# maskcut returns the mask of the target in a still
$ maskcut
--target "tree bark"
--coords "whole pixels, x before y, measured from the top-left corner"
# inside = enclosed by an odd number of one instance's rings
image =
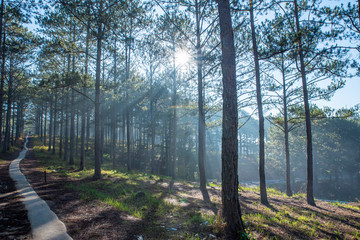
[[[16,123],[15,136],[15,140],[19,139],[21,135],[21,124],[23,116],[22,117],[23,101],[21,97],[21,95],[18,100],[17,108]]]
[[[86,114],[87,104],[86,97],[85,97],[87,93],[87,82],[86,84],[87,78],[85,81],[83,88],[82,109],[81,107],[82,112],[81,119],[81,136],[80,157],[80,165],[79,170],[84,170],[85,166],[85,142]],[[87,21],[86,32],[86,36],[85,57],[85,73],[86,79],[88,75],[89,52],[90,32],[90,20]],[[87,11],[89,11],[89,6],[87,6]],[[86,123],[89,124],[89,122]]]
[[[253,0],[250,0],[250,17],[251,29],[253,49],[255,69],[256,91],[259,122],[259,170],[260,188],[261,204],[269,205],[267,197],[266,185],[265,170],[265,140],[264,125],[264,121],[262,101],[261,87],[260,76],[260,69],[258,55],[258,51],[257,46],[255,29],[254,18]]]
[[[208,192],[206,188],[206,173],[205,169],[206,155],[206,129],[204,108],[203,97],[203,80],[202,69],[203,59],[201,45],[200,20],[201,22],[200,16],[200,12],[198,0],[195,1],[196,13],[196,29],[197,43],[196,47],[197,51],[197,58],[196,60],[197,64],[198,86],[198,138],[199,142],[198,149],[198,161],[199,169],[200,185],[200,189],[202,193],[204,201],[207,202],[211,202]]]
[[[52,135],[53,119],[53,96],[54,95],[50,94],[50,112],[49,121],[50,119],[49,128],[49,138],[48,147],[48,151],[51,151],[52,143]]]
[[[153,82],[153,66],[151,61],[150,66],[150,109],[150,114],[151,140],[151,145],[150,160],[151,172],[153,175],[156,171],[155,170],[155,133],[156,129],[155,128],[154,109],[154,101]]]
[[[58,96],[57,98],[57,93],[55,90],[55,99],[53,113],[53,142],[52,154],[55,154],[56,152],[56,133],[57,117],[57,104]]]
[[[171,139],[170,137],[171,145],[170,147],[171,151],[170,150],[171,157],[171,176],[173,180],[176,179],[176,170],[177,148],[177,141],[176,143],[177,137],[176,138],[177,128],[177,99],[177,84],[176,80],[177,78],[176,73],[175,52],[175,39],[173,39],[173,48],[174,52],[173,61],[173,78],[172,95],[171,104],[172,108],[171,125],[170,134],[171,132]]]
[[[87,152],[89,150],[90,134],[90,123],[91,107],[90,109],[89,104],[86,105],[87,110],[86,115],[86,124],[87,122],[86,127],[86,148]]]
[[[12,67],[13,69],[12,62],[12,57],[10,56],[9,76],[8,81],[8,94],[7,109],[5,127],[5,137],[3,147],[3,153],[5,153],[9,150],[10,144],[10,124],[12,108],[12,98],[13,84]]]
[[[40,139],[42,142],[43,138],[43,104],[44,104],[42,100],[41,104],[41,108],[40,119]]]
[[[72,165],[74,164],[74,155],[75,137],[75,91],[73,90],[71,90],[71,107],[70,126],[70,134],[69,159],[69,164]]]
[[[310,111],[308,95],[306,75],[303,50],[302,47],[302,39],[300,27],[298,8],[297,0],[294,0],[294,10],[296,26],[298,47],[298,51],[300,63],[300,68],[302,81],[303,93],[305,113],[306,132],[307,146],[307,203],[310,205],[315,206],[313,191],[313,162],[312,139],[312,135],[311,124]]]
[[[127,167],[129,172],[132,168],[131,148],[131,144],[130,125],[130,109],[131,111],[129,104],[129,89],[127,85],[126,88],[126,104],[127,102],[126,111],[126,126],[127,146]],[[130,66],[131,48],[131,37],[125,41],[129,41],[130,42],[126,42],[126,48],[125,46],[126,54],[126,79],[127,83],[129,81],[130,73]]]
[[[222,152],[221,156],[222,160],[222,189],[221,193],[222,197],[222,202],[223,216],[226,222],[225,231],[228,239],[241,239],[245,232],[245,228],[241,218],[241,212],[238,193],[238,176],[237,172],[238,168],[238,143],[237,139],[238,123],[237,95],[236,86],[236,74],[235,53],[234,40],[230,10],[230,5],[228,0],[217,0],[220,25],[220,33],[222,53],[222,60],[221,65],[223,77],[222,76],[223,88],[223,112],[222,135]]]
[[[292,196],[291,184],[290,163],[290,157],[289,142],[289,138],[288,117],[287,96],[286,80],[285,73],[284,61],[284,57],[282,53],[282,66],[281,68],[283,80],[283,102],[284,122],[284,135],[285,153],[286,173],[286,192],[287,196]]]
[[[45,103],[45,107],[44,118],[44,130],[43,141],[43,145],[46,146],[46,136],[47,136],[46,132],[47,128],[47,103]]]
[[[100,115],[100,91],[101,69],[101,63],[102,45],[103,31],[102,27],[103,27],[102,19],[100,19],[98,23],[97,44],[96,70],[95,93],[95,166],[94,179],[101,179],[101,169],[100,142],[101,144],[100,120],[101,116]],[[99,17],[102,18],[102,1],[100,1],[100,4]]]
[[[10,142],[11,146],[14,146],[14,134],[15,128],[14,130],[15,126],[15,103],[16,103],[17,108],[16,106],[17,111],[18,109],[18,104],[19,103],[13,102],[12,111],[12,118],[11,129],[11,133]],[[17,115],[19,113],[17,112],[16,112]]]
[[[117,119],[117,110],[116,101],[115,98],[112,102],[111,121],[112,126],[111,131],[112,131],[111,135],[112,140],[111,143],[111,153],[113,168],[115,168],[116,164],[116,143],[117,135],[116,137]],[[115,86],[114,91],[114,95],[118,94],[117,93],[116,89],[117,85],[117,42],[115,37],[114,46],[114,84]]]
[[[65,131],[64,146],[64,159],[62,160],[66,161],[68,160],[68,158],[69,140],[69,121],[69,94],[67,91],[65,98],[65,126],[64,133]]]
[[[60,139],[59,146],[59,156],[60,160],[62,158],[63,142],[63,130],[64,114],[64,89],[62,90],[61,99],[62,99],[61,102],[61,113],[60,128],[60,132],[59,141]]]

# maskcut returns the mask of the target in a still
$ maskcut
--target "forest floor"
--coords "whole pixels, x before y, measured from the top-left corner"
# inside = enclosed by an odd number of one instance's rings
[[[59,160],[41,147],[36,147],[32,150],[32,141],[30,141],[30,150],[21,165],[22,170],[40,197],[47,201],[50,207],[66,225],[70,236],[76,239],[223,239],[223,225],[218,210],[221,202],[220,187],[216,184],[209,184],[208,189],[213,204],[204,204],[197,184],[178,181],[174,182],[167,178],[139,173],[129,173],[103,169],[103,179],[95,181],[91,178],[94,170],[79,171]],[[268,189],[269,206],[265,206],[260,203],[259,189],[240,187],[240,198],[243,217],[250,239],[360,239],[360,203],[333,203],[321,201],[316,201],[317,207],[307,206],[304,194],[299,194],[289,197],[274,189]],[[14,197],[14,189],[10,188],[11,182],[6,171],[8,167],[8,161],[1,161],[0,167],[1,191],[0,239],[29,239],[30,230],[25,210],[17,205],[9,209],[8,215],[3,215],[3,207],[19,201]],[[8,189],[3,188],[7,183]],[[46,171],[46,183],[44,171]]]
[[[27,217],[27,211],[21,201],[19,195],[16,190],[15,184],[10,177],[9,172],[9,166],[12,160],[18,156],[20,152],[20,148],[18,149],[13,148],[9,153],[0,155],[0,239],[30,239],[31,233],[30,235],[31,229],[30,223]]]

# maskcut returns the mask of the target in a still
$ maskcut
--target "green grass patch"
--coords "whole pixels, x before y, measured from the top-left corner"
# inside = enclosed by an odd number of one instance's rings
[[[355,206],[351,204],[347,203],[337,202],[338,201],[334,202],[330,202],[330,204],[334,206],[341,207],[348,209],[356,210],[360,211],[360,207],[359,206]]]
[[[172,206],[166,203],[155,194],[144,191],[136,191],[132,185],[122,181],[117,183],[115,183],[109,180],[96,180],[98,181],[82,182],[68,185],[67,187],[80,193],[81,198],[87,201],[97,200],[106,204],[108,204],[118,209],[138,218],[143,219],[146,217],[148,212],[155,209],[157,214],[165,214],[165,211],[171,210]]]

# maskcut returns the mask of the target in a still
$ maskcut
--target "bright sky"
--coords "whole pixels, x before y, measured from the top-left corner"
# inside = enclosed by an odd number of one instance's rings
[[[354,107],[357,103],[360,105],[360,96],[359,92],[360,88],[360,80],[359,76],[354,78],[350,79],[347,80],[345,85],[344,88],[337,90],[333,97],[332,97],[330,101],[323,101],[325,100],[317,101],[316,103],[319,107],[323,107],[326,106],[337,109]]]
[[[360,104],[360,96],[359,92],[360,88],[360,77],[355,77],[347,80],[345,86],[341,89],[337,90],[333,96],[330,101],[317,101],[316,104],[320,107],[328,106],[336,109],[345,108],[349,108],[353,107],[358,104]],[[353,4],[358,4],[358,0],[324,0],[322,4],[330,6],[332,7],[337,6],[343,4],[346,6],[349,2]],[[355,58],[359,58],[360,56],[357,54],[353,54],[352,57]]]

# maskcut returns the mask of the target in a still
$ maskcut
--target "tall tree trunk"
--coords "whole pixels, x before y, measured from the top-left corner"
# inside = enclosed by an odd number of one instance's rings
[[[57,98],[57,93],[55,90],[55,98],[53,114],[53,143],[52,154],[55,154],[56,150],[56,132],[57,128],[56,130],[57,120],[57,104],[58,96]]]
[[[197,43],[196,47],[197,51],[197,61],[198,87],[198,138],[199,142],[198,149],[198,161],[199,169],[200,185],[200,189],[202,193],[204,201],[207,202],[211,202],[208,192],[206,188],[206,173],[205,169],[206,147],[206,141],[205,143],[206,137],[205,116],[203,102],[203,82],[202,69],[203,59],[201,45],[200,20],[201,22],[200,16],[200,12],[198,0],[195,1],[196,13],[196,29]]]
[[[241,239],[245,232],[245,228],[241,218],[241,211],[239,202],[238,187],[238,176],[237,172],[238,168],[238,143],[237,139],[238,123],[237,95],[236,86],[236,75],[235,52],[234,41],[229,2],[228,0],[217,0],[220,25],[220,33],[222,53],[222,61],[221,65],[223,77],[222,76],[223,88],[223,112],[222,135],[222,152],[221,156],[222,160],[222,189],[221,193],[222,197],[222,202],[223,216],[226,223],[226,227],[225,231],[229,239]]]
[[[60,129],[60,135],[59,139],[60,137],[59,148],[59,156],[60,160],[62,158],[63,142],[63,130],[64,114],[64,89],[62,90],[61,99],[62,99],[61,102],[61,112]]]
[[[102,105],[100,107],[100,116],[102,116],[103,117],[99,119],[100,123],[100,137],[101,135],[100,142],[100,155],[101,163],[103,163],[104,148],[105,134],[105,126],[107,118],[104,113],[105,111],[105,107],[106,106]],[[105,61],[103,61],[102,64],[102,83],[104,86],[105,82]],[[104,101],[104,96],[100,96],[100,101]]]
[[[23,117],[22,115],[23,101],[20,96],[20,99],[18,100],[17,109],[16,121],[15,140],[19,139],[21,136],[21,127],[22,117]]]
[[[117,136],[116,138],[117,118],[117,111],[116,100],[114,100],[113,99],[111,109],[112,107],[111,116],[111,132],[112,130],[111,137],[112,138],[111,145],[111,154],[113,166],[114,169],[116,165],[116,142]],[[114,47],[114,87],[115,85],[114,91],[114,95],[118,94],[117,93],[116,89],[117,87],[117,43],[116,38],[115,36]]]
[[[127,102],[126,111],[126,122],[127,150],[127,166],[129,172],[132,168],[131,149],[131,144],[130,125],[130,109],[131,111],[129,104],[129,89],[128,84],[130,75],[130,71],[131,45],[131,37],[127,40],[125,49],[126,51],[126,79],[127,83],[126,90],[126,104]]]
[[[252,38],[253,49],[255,69],[256,88],[257,102],[259,122],[259,169],[260,189],[261,203],[267,205],[269,204],[267,198],[266,184],[265,173],[265,141],[264,124],[264,120],[262,102],[261,88],[260,75],[260,69],[258,56],[258,52],[256,38],[254,19],[253,0],[250,0],[250,18]]]
[[[45,103],[45,107],[44,118],[44,130],[43,141],[43,145],[46,146],[46,142],[47,130],[47,103]]]
[[[15,125],[15,102],[13,104],[12,118],[11,131],[11,135],[10,140],[11,146],[14,146],[14,135],[15,127],[14,129]],[[16,107],[17,111],[18,109],[18,107]],[[17,116],[18,114],[18,112],[16,112]],[[18,104],[16,105],[18,106]]]
[[[171,149],[170,153],[171,167],[171,175],[172,179],[176,179],[176,167],[177,151],[176,153],[177,144],[176,139],[177,139],[176,135],[177,127],[177,88],[176,77],[177,79],[176,72],[175,51],[175,39],[173,39],[173,51],[174,49],[173,55],[173,81],[171,103],[172,108],[171,125],[170,131],[171,135],[170,140],[171,144],[170,149]]]
[[[72,165],[74,164],[74,147],[76,147],[75,144],[75,110],[75,93],[74,89],[71,89],[71,97],[70,122],[70,135],[69,154],[69,164]],[[74,76],[75,72],[75,55],[76,54],[72,53],[72,73]],[[73,37],[72,42],[75,43],[75,35],[76,33],[75,28],[75,24],[72,24],[73,30]]]
[[[286,172],[286,192],[287,196],[291,196],[292,195],[291,184],[290,165],[290,161],[289,140],[289,136],[288,117],[287,96],[286,80],[285,73],[284,60],[284,56],[282,56],[282,66],[281,68],[283,80],[283,103],[284,123],[284,136],[285,152]]]
[[[67,92],[65,98],[65,126],[64,130],[65,134],[64,143],[64,156],[63,160],[66,161],[68,160],[68,156],[69,142],[69,92]]]
[[[102,19],[100,19],[98,23],[97,47],[96,70],[95,93],[95,166],[94,179],[100,179],[101,177],[101,168],[100,143],[101,139],[100,132],[100,117],[101,119],[100,112],[100,91],[101,69],[101,64],[102,44],[103,32],[102,25],[103,27]],[[100,17],[102,17],[102,1],[100,1]]]
[[[302,39],[301,35],[299,17],[297,0],[294,0],[294,12],[295,16],[298,46],[298,51],[300,63],[301,78],[302,78],[303,93],[305,113],[306,132],[307,142],[307,203],[310,205],[315,206],[313,191],[313,162],[312,139],[312,135],[311,124],[310,111],[308,95],[306,75],[304,59],[303,51],[302,46]]]
[[[70,142],[69,160],[69,164],[72,165],[74,164],[74,155],[75,137],[75,92],[72,88],[71,93],[71,108],[70,127]]]
[[[54,113],[53,104],[53,96],[54,95],[50,94],[50,112],[49,121],[50,119],[49,128],[49,138],[48,147],[48,151],[51,151],[52,141],[52,135],[53,119],[53,111]]]
[[[86,117],[86,111],[87,107],[86,100],[87,88],[87,84],[85,81],[83,88],[82,109],[81,107],[82,112],[81,121],[81,136],[80,157],[80,165],[79,170],[84,170],[85,166],[85,137]],[[90,20],[88,20],[86,28],[86,37],[85,58],[85,76],[87,77],[88,76],[88,72],[89,52],[90,32]],[[87,6],[87,11],[89,11],[89,6]],[[89,122],[86,123],[89,125]]]
[[[40,135],[40,119],[41,109],[39,105],[37,105],[37,107],[35,115],[35,129],[34,134],[36,135]]]
[[[154,89],[153,82],[153,70],[152,63],[150,63],[150,97],[150,125],[151,131],[150,129],[151,139],[151,145],[150,160],[151,172],[152,174],[156,173],[155,168],[155,136],[156,130],[154,112],[154,104],[155,106],[154,100],[154,96],[153,87]]]
[[[12,62],[12,56],[10,56],[9,76],[8,79],[8,93],[7,110],[5,126],[5,137],[3,147],[3,153],[4,153],[8,151],[10,146],[10,124],[12,108],[12,98],[13,84],[12,67],[13,69]]]
[[[88,152],[89,148],[90,134],[90,121],[91,109],[89,105],[90,104],[86,104],[87,111],[86,114],[86,149]]]
[[[75,137],[74,156],[78,156],[78,148],[79,132],[79,112],[76,108],[75,113],[75,135],[74,133]]]
[[[42,100],[41,104],[41,108],[40,119],[40,139],[42,142],[43,138],[43,104],[44,104]]]

